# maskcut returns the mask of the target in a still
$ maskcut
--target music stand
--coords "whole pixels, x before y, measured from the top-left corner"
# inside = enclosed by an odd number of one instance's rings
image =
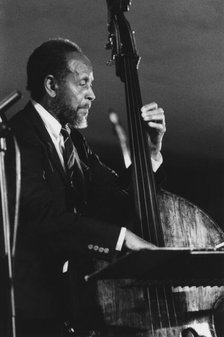
[[[105,279],[130,279],[135,280],[131,285],[136,286],[145,283],[150,284],[166,284],[176,286],[196,286],[219,285],[223,285],[224,281],[224,251],[219,251],[214,249],[208,250],[200,250],[185,248],[160,248],[153,250],[144,250],[137,252],[131,252],[105,267],[89,275],[84,276],[86,281],[93,281]]]

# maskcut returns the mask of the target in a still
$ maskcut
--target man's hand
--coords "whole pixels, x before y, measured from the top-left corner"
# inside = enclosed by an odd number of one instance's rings
[[[147,122],[149,127],[149,137],[150,137],[149,141],[151,153],[152,158],[155,160],[160,160],[161,155],[160,153],[162,145],[162,141],[165,131],[166,133],[166,128],[164,111],[162,108],[158,107],[158,103],[152,103],[144,105],[141,109],[142,115],[142,116],[145,122]]]
[[[149,242],[146,241],[127,229],[125,234],[124,245],[127,249],[134,251],[138,251],[144,249],[152,250],[157,248],[157,247]]]

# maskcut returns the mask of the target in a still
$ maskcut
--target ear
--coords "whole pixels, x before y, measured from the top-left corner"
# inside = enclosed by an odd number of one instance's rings
[[[44,86],[47,94],[51,97],[54,98],[56,96],[56,92],[58,87],[57,82],[54,76],[52,75],[47,75],[45,78],[44,82]]]

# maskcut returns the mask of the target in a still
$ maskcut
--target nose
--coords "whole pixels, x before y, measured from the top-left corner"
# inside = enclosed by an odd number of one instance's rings
[[[89,87],[88,94],[87,92],[86,98],[91,101],[95,100],[96,97],[93,91],[92,87]]]

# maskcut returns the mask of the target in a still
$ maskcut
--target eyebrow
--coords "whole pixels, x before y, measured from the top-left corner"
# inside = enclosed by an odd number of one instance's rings
[[[74,71],[70,71],[72,70],[68,69],[68,72],[72,74],[76,77],[77,80],[84,80],[91,81],[91,83],[94,79],[93,76],[90,76],[86,74],[82,74],[80,75],[76,70]]]
[[[84,80],[92,82],[93,80],[94,82],[94,80],[93,76],[84,75],[84,77],[80,77],[80,80]]]

